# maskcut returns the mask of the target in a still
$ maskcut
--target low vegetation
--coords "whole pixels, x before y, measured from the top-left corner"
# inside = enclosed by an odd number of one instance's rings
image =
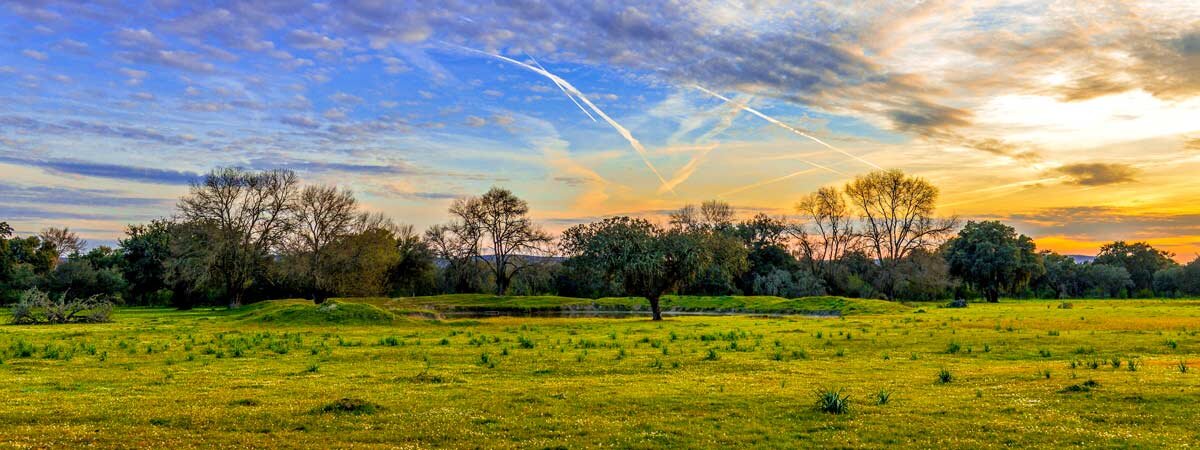
[[[415,299],[335,299],[322,306],[295,300],[260,303],[236,309],[117,308],[108,324],[0,325],[0,379],[11,380],[0,384],[0,447],[294,447],[317,441],[328,447],[414,447],[473,448],[486,441],[492,448],[629,447],[908,447],[912,448],[1067,447],[1083,442],[1100,447],[1185,447],[1200,438],[1193,426],[1200,414],[1191,401],[1200,379],[1190,367],[1200,356],[1200,300],[1083,300],[1064,310],[1054,301],[1010,300],[955,310],[928,303],[875,312],[832,317],[739,315],[723,317],[677,316],[653,323],[645,312],[635,318],[545,317],[430,318],[392,313],[416,308]],[[378,312],[331,321],[327,315],[361,307],[394,316],[378,322]],[[951,382],[938,383],[944,370]]]

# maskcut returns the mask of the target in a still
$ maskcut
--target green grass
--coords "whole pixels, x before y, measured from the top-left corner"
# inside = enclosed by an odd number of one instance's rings
[[[552,296],[499,296],[483,294],[456,294],[424,297],[353,299],[347,301],[364,302],[408,316],[413,312],[481,312],[490,311],[513,313],[583,312],[592,311],[649,311],[649,302],[643,298],[631,297],[616,297],[592,299]],[[766,296],[664,296],[661,305],[664,311],[677,312],[714,313],[779,314],[824,314],[841,315],[898,313],[908,311],[909,307],[896,303],[879,300],[857,299],[829,296],[790,299]]]
[[[396,315],[369,303],[331,300],[318,305],[309,300],[277,300],[257,303],[239,309],[241,319],[245,321],[293,325],[393,325],[398,319]]]
[[[417,299],[340,300],[335,312],[321,312],[305,301],[278,301],[235,310],[119,308],[111,324],[0,327],[0,447],[272,447],[395,448],[548,448],[556,447],[689,448],[906,447],[910,448],[1087,447],[1185,447],[1200,440],[1195,394],[1200,390],[1200,372],[1180,369],[1200,361],[1200,301],[1074,300],[1072,309],[1060,309],[1057,301],[1008,301],[959,309],[898,305],[841,317],[683,316],[656,323],[642,318],[501,317],[477,319],[428,319],[379,315],[376,311],[424,311]],[[765,308],[794,301],[682,298],[678,303],[713,308]],[[479,298],[455,297],[428,304],[480,305]],[[562,300],[507,298],[510,304],[553,304]],[[815,405],[830,391],[831,412]],[[938,383],[940,370],[953,374],[951,383]],[[805,307],[837,301],[801,299]],[[849,398],[844,410],[833,400]]]

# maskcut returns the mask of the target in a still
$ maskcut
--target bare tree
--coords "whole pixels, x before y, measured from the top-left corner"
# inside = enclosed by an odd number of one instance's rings
[[[294,251],[305,256],[304,270],[306,280],[313,300],[319,302],[324,300],[324,292],[329,290],[322,277],[328,247],[351,232],[355,225],[356,220],[362,222],[370,219],[356,215],[357,202],[351,191],[338,188],[334,186],[311,185],[303,188],[296,199],[293,210],[294,230],[291,243]]]
[[[283,243],[292,226],[289,216],[296,196],[298,180],[293,172],[285,170],[251,172],[236,168],[224,168],[212,171],[201,181],[192,184],[189,194],[181,199],[178,206],[183,220],[201,225],[207,234],[208,251],[212,256],[204,259],[205,269],[229,298],[229,305],[234,308],[240,305],[255,276],[265,265],[268,259]]]
[[[506,292],[513,277],[523,270],[536,264],[536,260],[528,257],[548,254],[553,237],[534,224],[528,216],[529,208],[526,202],[505,189],[493,188],[479,197],[472,197],[456,200],[451,207],[449,212],[459,220],[458,224],[451,227],[461,242],[466,244],[472,257],[486,264],[495,277],[497,295],[502,295]]]
[[[852,213],[843,194],[834,187],[823,187],[801,199],[795,208],[808,219],[812,233],[807,229],[800,229],[797,235],[801,251],[813,266],[814,273],[820,273],[826,263],[837,260],[845,253],[856,249],[860,237],[855,231]]]
[[[472,262],[472,243],[476,240],[470,236],[465,236],[466,230],[458,223],[434,225],[424,232],[424,242],[434,257],[440,259],[445,262],[448,285],[445,290],[457,292],[461,288],[466,286],[466,276]]]
[[[39,238],[44,242],[48,243],[57,253],[55,262],[68,255],[75,255],[80,254],[87,245],[87,241],[83,240],[75,233],[66,228],[60,228],[50,227],[43,230],[39,233]]]
[[[846,185],[845,193],[862,218],[863,237],[879,263],[885,277],[884,290],[890,299],[895,297],[896,268],[899,261],[916,249],[930,249],[946,238],[957,226],[957,219],[938,219],[933,216],[939,190],[923,178],[909,176],[897,169],[882,171],[876,171],[858,177]]]
[[[692,204],[688,204],[669,214],[669,222],[673,229],[687,232],[724,230],[733,230],[734,211],[731,205],[725,202],[717,200],[709,200],[702,203],[699,208]]]

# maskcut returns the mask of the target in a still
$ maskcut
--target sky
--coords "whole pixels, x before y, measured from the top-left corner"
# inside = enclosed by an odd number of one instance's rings
[[[741,214],[793,215],[798,198],[825,185],[839,186],[870,170],[899,168],[940,187],[938,214],[970,220],[1001,220],[1036,239],[1040,249],[1090,255],[1111,240],[1147,241],[1188,261],[1200,253],[1200,6],[1195,0],[1047,2],[937,1],[838,2],[402,1],[217,1],[79,2],[0,0],[0,218],[25,235],[49,226],[69,226],[94,244],[114,244],[126,225],[170,215],[191,181],[215,167],[290,168],[305,181],[352,188],[366,208],[419,227],[445,222],[450,201],[502,185],[528,201],[535,219],[552,230],[617,214],[661,218],[665,211],[710,199],[725,200]]]

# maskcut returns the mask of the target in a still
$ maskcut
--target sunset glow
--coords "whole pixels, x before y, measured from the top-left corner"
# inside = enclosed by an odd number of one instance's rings
[[[444,220],[451,200],[502,185],[529,201],[534,217],[553,231],[618,213],[660,219],[667,210],[709,199],[728,200],[744,217],[759,212],[790,215],[798,198],[824,185],[839,185],[876,167],[898,168],[931,181],[941,189],[939,214],[967,219],[998,219],[1035,238],[1039,248],[1089,256],[1111,240],[1145,241],[1190,262],[1200,251],[1200,8],[1193,0],[1142,2],[944,2],[857,4],[766,2],[673,2],[648,8],[636,3],[563,4],[444,6],[439,2],[298,3],[282,2],[165,2],[104,6],[59,2],[0,2],[0,217],[24,236],[51,225],[67,225],[94,244],[114,244],[127,225],[169,215],[191,180],[216,167],[291,168],[306,180],[350,186],[368,208],[421,228]]]

